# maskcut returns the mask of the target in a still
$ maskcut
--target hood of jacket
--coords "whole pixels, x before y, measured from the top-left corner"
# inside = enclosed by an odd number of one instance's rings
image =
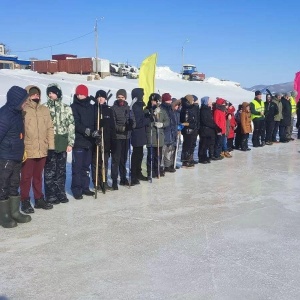
[[[138,103],[139,102],[143,102],[144,90],[143,88],[134,88],[131,93],[132,101],[135,98],[137,98]]]

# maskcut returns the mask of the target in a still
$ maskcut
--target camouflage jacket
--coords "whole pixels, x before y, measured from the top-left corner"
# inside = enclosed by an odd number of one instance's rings
[[[64,134],[68,133],[68,145],[72,147],[74,146],[75,134],[75,124],[73,115],[72,110],[70,106],[62,102],[62,97],[54,101],[48,98],[47,103],[43,104],[49,108],[51,117],[53,122],[54,130],[54,134]]]

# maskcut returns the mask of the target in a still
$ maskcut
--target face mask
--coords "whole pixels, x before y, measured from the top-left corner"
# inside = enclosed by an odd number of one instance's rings
[[[30,99],[36,103],[39,103],[40,99]]]

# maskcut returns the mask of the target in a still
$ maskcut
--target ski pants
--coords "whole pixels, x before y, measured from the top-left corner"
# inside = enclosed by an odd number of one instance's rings
[[[163,167],[168,167],[166,168],[172,167],[174,166],[175,152],[176,148],[177,147],[172,144],[168,144],[170,145],[164,145],[162,148],[162,158],[163,156],[162,163]]]
[[[72,155],[72,176],[71,189],[74,196],[81,196],[83,192],[89,190],[90,182],[90,168],[92,161],[92,150],[88,148],[73,148]]]
[[[272,135],[272,142],[276,142],[277,140],[277,135],[279,128],[280,121],[275,121],[274,127]]]
[[[65,190],[66,176],[66,168],[67,152],[60,152],[58,153],[53,150],[48,151],[48,155],[46,159],[46,163],[44,169],[44,179],[45,197],[47,201],[51,203],[56,200],[62,201],[67,198]]]
[[[125,181],[127,172],[126,167],[127,157],[128,159],[128,154],[129,140],[127,139],[114,139],[112,145],[112,155],[111,172],[111,176],[112,180],[116,180],[118,179],[118,175],[120,172],[120,179]]]
[[[253,129],[252,142],[253,146],[256,147],[260,145],[265,139],[265,120],[260,120],[262,119],[255,118],[254,120],[253,118],[254,131]]]
[[[20,178],[21,162],[19,162],[11,160],[0,159],[0,171],[1,169],[0,176],[0,201],[2,200],[6,200],[11,196],[17,196],[19,195],[18,191],[20,182]]]
[[[248,149],[248,145],[249,133],[245,133],[247,134],[242,134],[241,148],[242,150],[246,150]]]
[[[274,129],[275,123],[276,122],[272,120],[268,120],[265,122],[266,128],[266,136],[265,141],[268,142],[272,142],[272,136]]]
[[[284,126],[280,125],[279,128],[279,138],[280,142],[286,141],[287,140],[286,138],[286,134],[287,126]]]
[[[23,201],[27,199],[29,199],[29,195],[31,187],[32,184],[32,186],[34,197],[35,200],[40,199],[44,197],[44,196],[42,192],[42,175],[46,161],[46,157],[42,157],[44,158],[30,158],[28,159],[22,164],[21,173],[20,187],[21,201]]]
[[[242,134],[241,129],[241,124],[238,124],[236,129],[235,134],[234,146],[237,150],[238,149],[241,147]]]
[[[151,177],[151,165],[152,167],[152,178],[157,177],[160,171],[160,168],[162,156],[162,147],[147,147],[147,176],[150,177]]]
[[[183,134],[182,154],[181,157],[182,162],[191,162],[193,159],[193,155],[195,142],[197,138],[197,134],[191,133],[193,134]]]
[[[215,145],[214,151],[214,155],[216,158],[220,157],[220,155],[222,151],[222,135],[220,134],[216,136]]]
[[[143,146],[138,146],[140,147],[133,147],[133,149],[131,159],[131,176],[134,180],[138,178],[138,176],[142,174],[142,166],[141,168],[143,157]]]
[[[207,154],[209,149],[214,143],[214,139],[213,139],[209,136],[201,136],[200,138],[198,150],[198,154],[199,162],[201,159],[205,159],[207,158]]]

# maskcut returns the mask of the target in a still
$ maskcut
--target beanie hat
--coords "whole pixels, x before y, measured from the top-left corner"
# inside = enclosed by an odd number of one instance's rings
[[[153,100],[157,102],[161,100],[161,96],[160,95],[156,93],[152,93],[151,95],[150,93],[149,100],[150,101],[152,101]]]
[[[62,93],[60,89],[61,88],[57,88],[59,87],[55,85],[50,85],[49,87],[48,85],[46,92],[49,97],[49,93],[51,92],[57,95],[57,97],[59,100],[62,96]]]
[[[78,95],[85,95],[83,96],[88,97],[88,90],[87,86],[83,85],[78,85],[76,88],[75,94]]]
[[[19,109],[21,109],[21,105],[27,100],[28,96],[28,94],[26,90],[18,86],[12,86],[7,93],[7,101],[9,105]]]
[[[194,95],[192,95],[194,100],[195,103],[198,99],[198,97]]]
[[[226,102],[223,98],[219,98],[216,100],[216,104],[218,105],[222,105],[226,103]]]
[[[34,87],[30,88],[29,92],[29,96],[36,94],[40,95],[40,91],[37,87]]]
[[[291,92],[291,96],[294,97],[296,97],[298,93],[297,94],[297,90],[296,92],[295,90]]]
[[[209,97],[207,96],[203,97],[201,99],[201,105],[208,105],[209,99]]]
[[[95,98],[98,99],[96,98],[102,97],[106,99],[107,99],[107,93],[103,90],[98,90],[96,93]]]
[[[192,105],[194,101],[194,97],[191,95],[186,95],[185,97],[186,99],[189,103],[190,104]]]
[[[116,97],[120,96],[124,96],[126,100],[127,98],[127,93],[125,89],[119,89],[116,94]]]
[[[256,92],[255,90],[255,96],[262,95],[261,91],[257,90]]]
[[[171,101],[172,101],[172,98],[170,94],[168,93],[164,93],[162,96],[162,102]]]
[[[281,98],[282,97],[282,93],[278,92],[276,94],[275,92],[275,97],[280,97]]]
[[[288,92],[286,93],[284,93],[285,98],[286,97],[290,97],[292,95]]]

